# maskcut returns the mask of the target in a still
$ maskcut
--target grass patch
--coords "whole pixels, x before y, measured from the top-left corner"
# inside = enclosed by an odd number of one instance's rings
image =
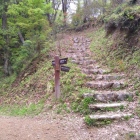
[[[140,106],[138,107],[137,107],[135,111],[138,117],[140,118]]]
[[[112,121],[110,120],[102,120],[100,121],[92,119],[87,115],[84,119],[85,123],[89,126],[101,126],[110,124]]]
[[[72,103],[71,107],[74,112],[80,112],[80,113],[85,115],[90,113],[91,111],[89,108],[89,104],[93,103],[94,101],[94,99],[89,97],[87,97],[81,100],[78,100]]]
[[[123,52],[122,52],[123,50],[122,49],[118,47],[118,49],[113,50],[114,43],[113,45],[114,41],[112,36],[110,36],[106,37],[106,32],[104,28],[105,27],[100,27],[100,28],[94,31],[94,35],[93,33],[88,36],[92,36],[93,40],[90,47],[91,51],[94,52],[94,56],[93,57],[101,63],[101,64],[106,65],[111,69],[112,72],[112,70],[119,71],[124,71],[126,69],[127,63],[123,60],[121,56]],[[119,42],[121,40],[115,40]]]
[[[16,78],[16,74],[11,75],[13,76],[8,77],[4,77],[0,79],[0,95],[5,94],[7,90],[11,85]]]
[[[44,106],[44,103],[40,103],[42,102],[35,104],[33,103],[27,106],[27,105],[20,106],[18,105],[14,105],[10,106],[6,105],[4,107],[4,105],[0,107],[0,114],[3,115],[18,116],[32,115],[35,116],[33,115],[38,115],[42,110]]]

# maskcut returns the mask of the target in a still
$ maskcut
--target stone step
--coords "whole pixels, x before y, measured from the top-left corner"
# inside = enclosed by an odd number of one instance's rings
[[[91,63],[95,63],[95,61],[93,60],[73,60],[70,62],[82,65],[87,65]],[[87,72],[82,71],[85,73]]]
[[[89,60],[85,57],[87,57],[89,58],[89,54],[85,53],[84,54],[78,53],[79,54],[72,53],[68,55],[71,56],[69,57],[73,59],[74,60],[78,60],[80,59],[85,60]],[[87,59],[84,59],[85,58]]]
[[[84,73],[89,75],[94,74],[108,74],[112,71],[103,69],[97,67],[96,69],[96,67],[93,69],[89,69],[85,68],[82,70]],[[91,63],[95,63],[96,63],[96,61],[92,61]],[[86,66],[89,64],[90,64],[90,63],[86,63],[85,67]]]
[[[101,66],[92,64],[89,65],[85,68],[90,70],[94,69],[99,69],[100,71]],[[106,68],[107,67],[102,67],[102,69],[101,69],[104,73],[107,72],[107,73],[110,72],[111,72],[111,70]],[[105,71],[105,72],[104,72],[104,71]]]
[[[92,75],[90,74],[86,76],[88,80],[89,77],[89,79],[98,80],[104,80],[109,81],[116,80],[120,80],[126,77],[125,76],[124,74],[119,74],[115,73],[113,74],[103,74],[105,75],[100,74],[96,75],[98,74],[94,75]],[[87,73],[86,70],[85,73]],[[95,72],[96,72],[96,71],[95,70]]]
[[[90,88],[99,89],[112,89],[110,88],[114,89],[118,89],[123,88],[127,85],[126,84],[123,80],[120,80],[116,81],[91,81],[86,83],[86,86]]]
[[[125,91],[126,90],[122,90],[118,91],[94,91],[90,93],[85,93],[83,94],[84,98],[87,97],[94,98],[96,101],[103,102],[118,101],[123,101],[128,99],[129,98],[133,98],[133,93]]]
[[[91,109],[99,109],[112,108],[116,108],[120,107],[124,106],[122,107],[127,106],[127,103],[126,102],[122,102],[120,103],[104,103],[90,104],[89,107]]]
[[[97,69],[101,68],[101,66],[92,64],[85,67],[88,69]]]
[[[96,60],[88,59],[90,60],[84,60],[84,62],[83,62],[85,66],[92,64],[95,64],[96,62]]]
[[[121,119],[126,117],[130,117],[133,115],[130,113],[116,113],[112,112],[114,113],[107,113],[96,115],[89,115],[90,119],[97,120],[97,121],[104,120],[116,120]]]
[[[70,50],[70,49],[65,52],[69,53],[75,53],[75,50]]]
[[[116,74],[107,74],[103,75],[99,74],[101,75],[96,75],[95,81],[96,80],[104,80],[108,81],[115,80],[119,80],[125,77],[125,75],[124,74],[120,74],[114,73]]]
[[[70,57],[73,59],[71,60],[82,61],[90,60],[90,57],[85,57],[81,56],[83,57],[79,56],[73,55],[75,56]]]

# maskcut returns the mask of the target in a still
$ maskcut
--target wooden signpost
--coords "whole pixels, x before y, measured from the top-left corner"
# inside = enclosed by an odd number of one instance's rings
[[[55,73],[55,96],[57,99],[60,98],[60,71],[69,72],[70,68],[71,67],[61,66],[63,64],[67,64],[68,58],[59,59],[59,56],[55,56],[53,61],[52,62],[53,67],[54,65]]]

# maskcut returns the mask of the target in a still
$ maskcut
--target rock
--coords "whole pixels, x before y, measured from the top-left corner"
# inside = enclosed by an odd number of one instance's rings
[[[81,61],[80,60],[79,65],[83,65],[83,61]]]
[[[75,53],[75,51],[73,50],[67,50],[67,53]]]
[[[83,96],[84,97],[88,96],[89,97],[93,98],[97,101],[103,102],[116,101],[123,101],[128,99],[129,98],[133,98],[133,94],[129,92],[123,91],[95,91],[92,93],[84,93]]]
[[[97,94],[92,97],[94,97],[96,101],[105,102],[106,102],[106,99],[103,95]]]
[[[84,69],[81,71],[86,74],[90,74],[89,71],[90,70]]]
[[[75,47],[73,48],[78,47],[78,43],[74,43],[73,45]]]
[[[79,62],[75,60],[71,60],[72,63],[79,64]]]
[[[111,88],[113,84],[112,82],[98,82],[90,81],[92,82],[87,82],[86,85],[88,87],[98,89],[104,89]]]
[[[133,94],[131,93],[127,94],[119,94],[117,97],[118,100],[123,101],[126,99],[131,98],[133,98]]]
[[[126,102],[123,102],[119,103],[104,103],[90,104],[89,107],[91,109],[99,109],[112,108],[117,108],[122,106],[126,106],[128,104]]]
[[[95,63],[95,60],[86,60],[84,63],[86,66],[91,64]]]
[[[116,89],[121,88],[125,86],[124,83],[116,82],[112,84],[114,85],[112,87]]]
[[[103,74],[110,73],[110,70],[101,69],[97,70],[99,71],[99,74]]]
[[[98,74],[98,69],[92,69],[94,70],[89,70],[89,73],[92,74]]]
[[[93,65],[89,65],[88,64],[87,69],[99,69],[100,67],[101,66],[97,65],[91,64]],[[95,59],[94,62],[95,63],[96,63]]]
[[[78,37],[76,37],[73,39],[74,43],[79,43],[79,41]]]
[[[87,38],[86,41],[87,42],[91,42],[91,40]]]
[[[130,117],[133,115],[129,113],[103,113],[105,114],[95,115],[89,115],[90,119],[97,120],[107,120],[120,119],[126,117]]]
[[[96,80],[103,80],[104,76],[103,78],[103,75],[97,75]]]
[[[87,75],[86,74],[86,78],[89,82],[89,80],[95,80],[96,77],[93,75],[89,75],[91,74]]]
[[[89,97],[93,98],[94,97],[94,93],[84,93],[83,96],[84,98]]]
[[[105,75],[103,76],[104,78],[103,79],[108,81],[115,80],[119,80],[125,77],[123,76],[125,75],[120,75],[122,74],[118,75],[112,74],[114,75],[107,74],[109,75]]]

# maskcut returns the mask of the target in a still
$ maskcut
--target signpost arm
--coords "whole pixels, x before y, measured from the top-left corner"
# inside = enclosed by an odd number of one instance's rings
[[[57,99],[60,98],[60,69],[59,56],[55,56],[55,96]]]

